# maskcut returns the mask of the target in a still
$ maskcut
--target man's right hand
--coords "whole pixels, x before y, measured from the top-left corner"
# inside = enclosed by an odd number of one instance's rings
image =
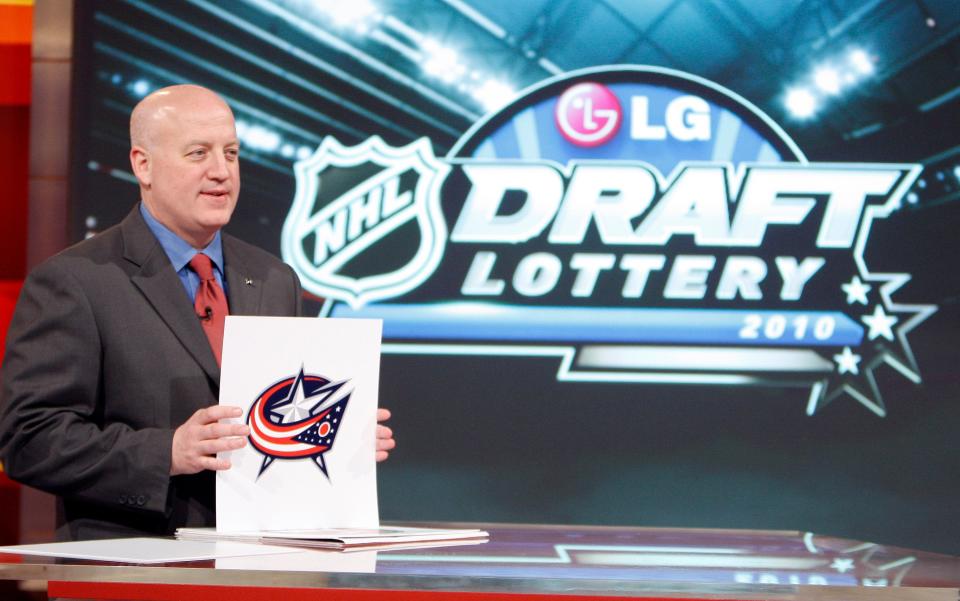
[[[170,474],[175,475],[196,473],[205,469],[214,470],[226,470],[232,466],[227,459],[217,459],[217,453],[242,448],[246,443],[246,436],[250,434],[248,426],[241,424],[232,424],[218,423],[222,419],[241,417],[242,409],[236,406],[214,405],[197,411],[183,424],[175,430],[173,438]]]

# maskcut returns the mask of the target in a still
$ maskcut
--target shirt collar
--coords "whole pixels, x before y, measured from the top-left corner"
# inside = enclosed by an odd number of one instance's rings
[[[221,235],[219,229],[213,239],[204,249],[197,251],[191,245],[154,218],[143,202],[140,202],[140,211],[148,227],[157,239],[177,272],[181,271],[198,252],[202,252],[211,258],[216,269],[222,274],[224,274]]]

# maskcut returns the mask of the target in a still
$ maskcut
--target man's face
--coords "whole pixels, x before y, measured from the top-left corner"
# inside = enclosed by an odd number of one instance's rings
[[[142,172],[138,174],[143,185],[143,199],[153,217],[198,249],[208,244],[218,230],[228,223],[236,204],[240,187],[238,152],[239,148],[233,116],[228,107],[217,99],[202,97],[198,100],[175,103],[164,109],[159,117],[151,121]],[[135,172],[138,163],[134,160]]]

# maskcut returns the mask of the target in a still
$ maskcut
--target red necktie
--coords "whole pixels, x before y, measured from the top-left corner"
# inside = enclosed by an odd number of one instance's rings
[[[190,260],[189,265],[200,278],[200,283],[194,299],[195,312],[200,319],[204,331],[209,341],[218,365],[221,363],[225,318],[228,314],[228,304],[223,290],[215,278],[211,259],[206,254],[198,253]]]

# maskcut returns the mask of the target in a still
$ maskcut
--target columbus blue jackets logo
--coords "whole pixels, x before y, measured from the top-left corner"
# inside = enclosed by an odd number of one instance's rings
[[[306,374],[302,368],[296,376],[285,378],[271,385],[259,395],[248,412],[247,423],[250,428],[249,440],[254,448],[264,456],[258,477],[276,460],[311,459],[325,475],[329,477],[324,455],[332,449],[337,435],[342,425],[352,391],[343,390],[349,380],[332,381],[322,376]]]

